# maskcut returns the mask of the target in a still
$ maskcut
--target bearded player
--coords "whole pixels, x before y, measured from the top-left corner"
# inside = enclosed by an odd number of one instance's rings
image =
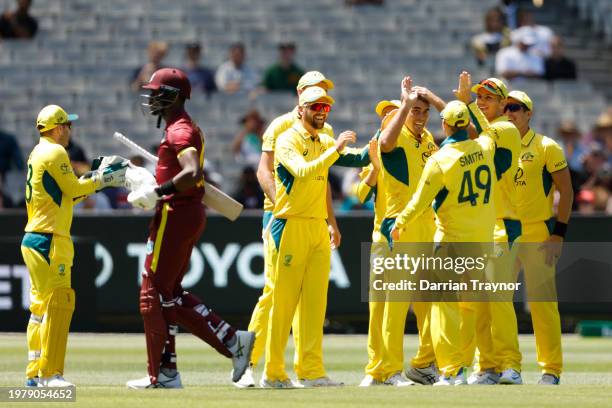
[[[202,233],[206,224],[205,210],[201,202],[204,194],[203,164],[204,160],[204,135],[185,110],[185,101],[190,98],[191,86],[185,74],[177,68],[164,68],[155,72],[144,89],[150,90],[150,95],[146,95],[148,102],[143,105],[149,108],[151,114],[158,117],[158,128],[163,118],[166,125],[164,135],[158,150],[158,162],[156,168],[157,186],[144,186],[129,194],[128,201],[140,208],[156,208],[150,228],[140,296],[140,311],[144,321],[148,362],[148,377],[127,382],[128,388],[182,388],[175,349],[175,338],[179,324],[212,346],[221,354],[233,360],[232,380],[237,381],[247,368],[255,337],[254,333],[235,329],[205,306],[201,300],[181,287],[181,281],[189,265],[192,249]]]

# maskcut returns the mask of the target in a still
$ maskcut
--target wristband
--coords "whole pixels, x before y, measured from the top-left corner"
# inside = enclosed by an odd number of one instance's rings
[[[555,224],[552,234],[552,235],[556,235],[561,237],[564,238],[566,233],[567,225],[567,223],[559,222],[561,221],[556,221]]]
[[[175,185],[172,180],[170,180],[155,188],[156,193],[157,193],[160,197],[164,195],[170,195],[177,192],[176,186]]]

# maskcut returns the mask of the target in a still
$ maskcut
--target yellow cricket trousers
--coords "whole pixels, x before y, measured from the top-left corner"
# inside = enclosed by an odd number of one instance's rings
[[[552,374],[556,376],[560,376],[563,364],[562,359],[561,330],[560,318],[557,301],[529,301],[532,321],[535,336],[537,361],[543,373]],[[547,240],[550,234],[546,221],[523,224],[523,235],[518,253],[518,257],[523,270],[528,293],[530,297],[530,290],[534,290],[544,283],[554,282],[556,268],[545,264],[545,254],[536,243],[541,243]]]
[[[288,378],[285,370],[284,353],[291,327],[292,321],[299,303],[298,336],[296,347],[296,359],[293,363],[298,379],[313,379],[325,376],[322,351],[323,329],[327,300],[331,255],[330,239],[325,219],[295,217],[287,219],[274,219],[268,236],[271,256],[271,275],[273,283],[272,302],[269,319],[264,372],[268,380],[284,380]]]
[[[45,378],[58,374],[63,376],[67,340],[69,327],[75,304],[75,297],[74,292],[71,288],[71,271],[74,253],[73,245],[70,238],[44,233],[26,233],[22,241],[21,248],[22,255],[29,272],[31,284],[30,297],[30,307],[31,315],[27,326],[28,362],[26,370],[26,378],[32,378],[37,376]]]

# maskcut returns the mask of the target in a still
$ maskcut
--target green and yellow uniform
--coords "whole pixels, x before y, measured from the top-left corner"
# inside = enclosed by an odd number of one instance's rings
[[[412,133],[408,127],[403,125],[395,147],[391,152],[380,152],[381,170],[379,185],[385,193],[384,217],[381,222],[380,233],[388,245],[388,255],[393,256],[393,244],[390,233],[396,218],[414,194],[427,160],[438,148],[430,132],[426,128],[420,138]],[[384,310],[376,313],[382,313],[382,330],[384,353],[382,367],[384,380],[403,370],[404,362],[403,342],[406,318],[411,302],[405,301],[389,301],[384,303]],[[431,304],[427,302],[412,302],[413,310],[416,316],[419,333],[419,348],[411,363],[413,367],[423,368],[436,361],[429,328],[429,313]],[[423,243],[423,251],[427,251],[428,243],[432,242],[435,229],[433,211],[430,207],[419,221],[411,222],[400,235],[399,242]],[[382,127],[390,121],[393,114],[389,114]],[[378,245],[378,250],[384,250],[384,245]]]
[[[518,172],[515,179],[518,195],[518,208],[523,218],[523,233],[518,252],[518,257],[522,265],[528,290],[536,288],[540,283],[554,281],[555,266],[548,266],[545,262],[545,253],[532,243],[544,242],[548,239],[554,226],[553,198],[554,188],[551,174],[567,168],[567,162],[562,149],[555,141],[530,129],[522,138]],[[543,302],[529,301],[536,342],[537,361],[543,372],[559,377],[562,370],[561,328],[557,302]]]
[[[279,137],[276,144],[275,160],[276,201],[273,213],[274,217],[267,237],[270,257],[272,290],[272,302],[266,349],[265,377],[270,381],[287,379],[284,361],[284,352],[292,321],[299,302],[299,340],[296,346],[295,371],[299,379],[315,379],[325,375],[322,356],[323,321],[325,315],[329,277],[331,249],[326,220],[327,216],[327,191],[328,169],[333,164],[361,167],[368,164],[366,148],[359,155],[336,152],[334,139],[323,133],[313,136],[298,121],[288,130]]]
[[[436,213],[436,231],[434,237],[434,242],[469,242],[484,243],[492,241],[495,222],[495,212],[493,192],[495,181],[494,153],[495,147],[491,139],[485,138],[470,140],[466,131],[462,130],[447,138],[442,144],[440,150],[434,153],[427,162],[417,188],[409,203],[396,218],[395,227],[400,230],[412,225],[431,205]],[[433,302],[431,309],[431,333],[436,357],[442,374],[446,376],[455,376],[462,366],[462,357],[459,345],[461,316],[457,302]],[[479,222],[473,223],[476,218]]]
[[[79,179],[75,176],[65,149],[59,144],[47,137],[42,137],[29,156],[25,195],[28,220],[21,246],[21,251],[31,279],[30,306],[31,316],[27,330],[29,354],[29,362],[26,372],[28,379],[38,376],[44,378],[63,374],[67,335],[75,303],[75,295],[71,285],[71,270],[74,252],[70,233],[74,200],[78,197],[85,196],[95,192],[100,186],[98,179]]]

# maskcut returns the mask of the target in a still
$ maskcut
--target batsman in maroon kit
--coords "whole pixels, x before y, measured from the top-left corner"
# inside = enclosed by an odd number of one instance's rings
[[[189,266],[191,251],[205,228],[206,218],[202,198],[205,193],[203,171],[205,141],[202,131],[191,119],[184,107],[185,101],[190,98],[191,86],[187,77],[180,69],[164,68],[155,72],[144,88],[151,91],[144,104],[153,116],[158,116],[158,128],[163,118],[165,125],[165,132],[158,151],[158,160],[155,177],[158,185],[145,185],[130,193],[129,200],[134,206],[149,209],[155,207],[155,213],[150,228],[145,265],[140,295],[140,312],[144,321],[148,361],[148,377],[127,382],[128,388],[183,388],[176,364],[175,337],[179,324],[213,347],[220,353],[233,359],[232,381],[238,381],[247,368],[255,337],[253,332],[238,331],[207,307],[199,298],[183,289],[180,282]]]

